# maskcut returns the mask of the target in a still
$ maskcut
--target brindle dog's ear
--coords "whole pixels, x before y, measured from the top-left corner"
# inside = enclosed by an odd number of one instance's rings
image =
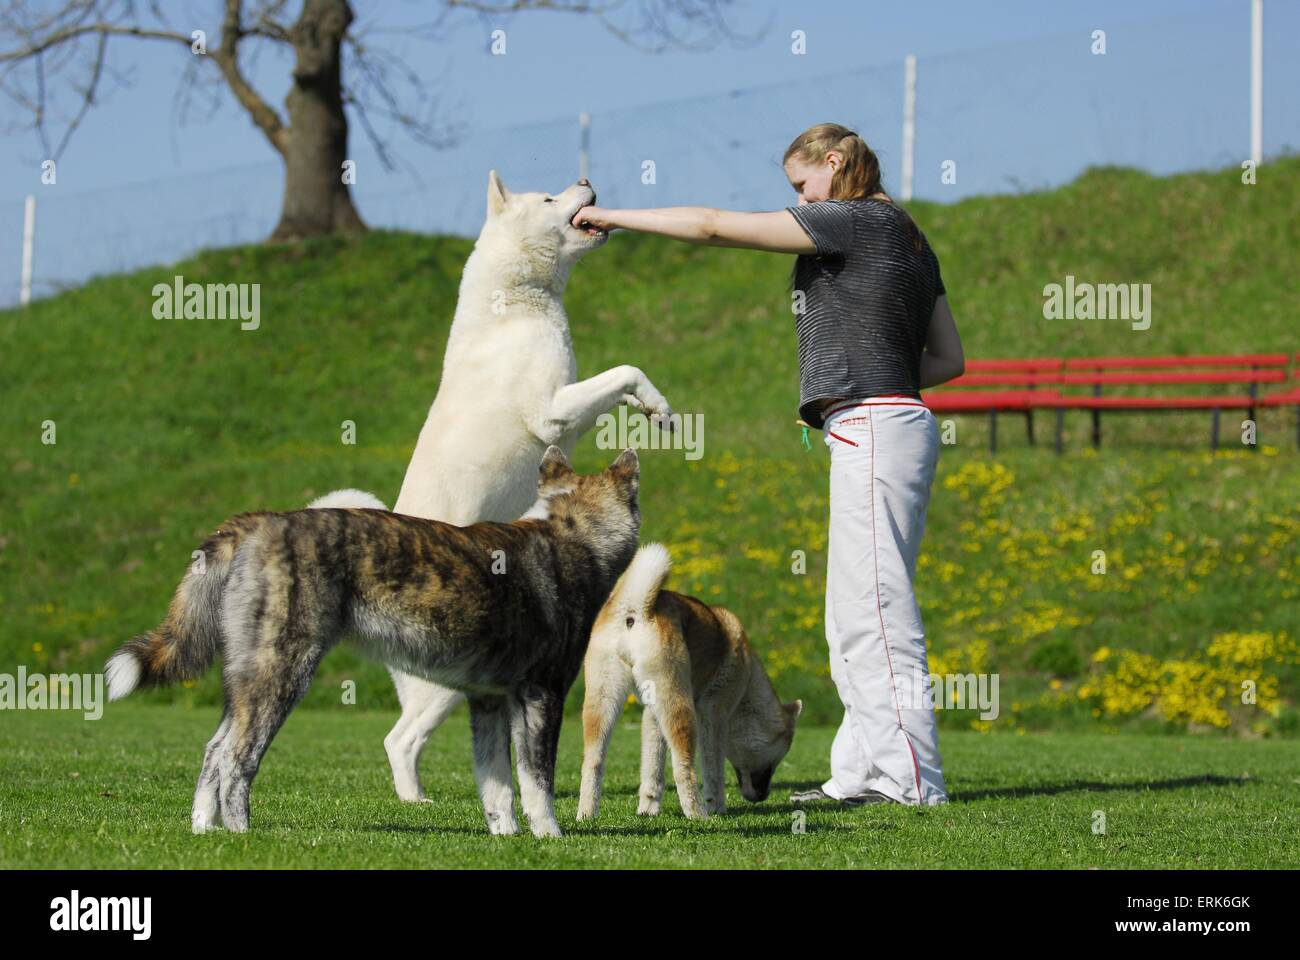
[[[628,448],[623,451],[609,467],[609,472],[619,479],[635,479],[639,477],[639,460],[634,448]]]
[[[568,460],[560,447],[553,445],[549,445],[543,457],[539,469],[539,489],[544,489],[571,478],[574,472]]]

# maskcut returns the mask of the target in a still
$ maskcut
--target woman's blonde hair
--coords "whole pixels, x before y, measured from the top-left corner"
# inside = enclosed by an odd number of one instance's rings
[[[831,150],[840,154],[842,162],[833,174],[828,199],[843,200],[859,200],[882,192],[880,166],[876,155],[858,134],[838,123],[820,123],[811,127],[796,137],[786,150],[782,160],[783,165],[792,160],[817,166],[823,163]]]
[[[893,201],[883,190],[878,158],[874,152],[857,133],[838,123],[819,123],[807,129],[792,141],[785,151],[782,162],[783,166],[791,160],[817,166],[824,163],[829,152],[834,151],[840,154],[842,162],[833,173],[828,198],[834,200],[862,200],[881,192],[892,205]],[[915,247],[919,251],[922,247],[919,229],[909,215],[899,207],[908,223]]]

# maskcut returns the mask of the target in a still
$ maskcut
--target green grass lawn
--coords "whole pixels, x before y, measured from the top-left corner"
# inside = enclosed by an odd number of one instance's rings
[[[252,830],[247,834],[189,834],[190,803],[204,744],[216,726],[217,710],[112,704],[98,722],[56,712],[10,715],[0,728],[0,868],[115,867],[125,868],[536,867],[755,868],[769,867],[1250,868],[1300,866],[1300,755],[1285,741],[1234,742],[1215,737],[1039,733],[1016,734],[943,733],[941,742],[952,803],[924,810],[893,805],[810,810],[799,834],[787,794],[824,778],[832,728],[802,728],[765,804],[747,805],[730,783],[728,814],[699,823],[683,819],[671,788],[658,819],[636,817],[638,742],[637,715],[629,711],[612,741],[603,816],[593,824],[575,823],[581,741],[580,723],[566,722],[561,744],[557,795],[562,838],[490,837],[483,822],[472,775],[467,721],[462,710],[432,737],[421,769],[432,803],[404,804],[394,795],[380,741],[395,717],[346,707],[295,711],[268,753],[252,793]],[[1104,835],[1093,830],[1104,813]]]

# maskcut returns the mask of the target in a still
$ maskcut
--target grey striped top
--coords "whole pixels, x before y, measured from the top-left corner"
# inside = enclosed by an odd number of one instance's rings
[[[938,261],[920,229],[920,251],[908,215],[888,201],[863,199],[847,201],[827,200],[787,208],[815,244],[818,254],[798,256],[795,269],[795,290],[803,294],[802,306],[796,301],[796,332],[800,377],[800,417],[816,429],[823,426],[820,408],[825,399],[897,395],[919,398],[920,362],[936,298],[945,292]]]

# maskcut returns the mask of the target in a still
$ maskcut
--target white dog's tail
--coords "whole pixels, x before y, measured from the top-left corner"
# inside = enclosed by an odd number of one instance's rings
[[[321,508],[358,508],[388,510],[387,506],[371,493],[350,488],[333,491],[316,499],[308,505],[308,509]]]
[[[611,594],[608,602],[616,604],[629,614],[639,614],[642,619],[647,618],[654,607],[671,568],[671,557],[667,547],[659,542],[642,545],[620,578]]]

